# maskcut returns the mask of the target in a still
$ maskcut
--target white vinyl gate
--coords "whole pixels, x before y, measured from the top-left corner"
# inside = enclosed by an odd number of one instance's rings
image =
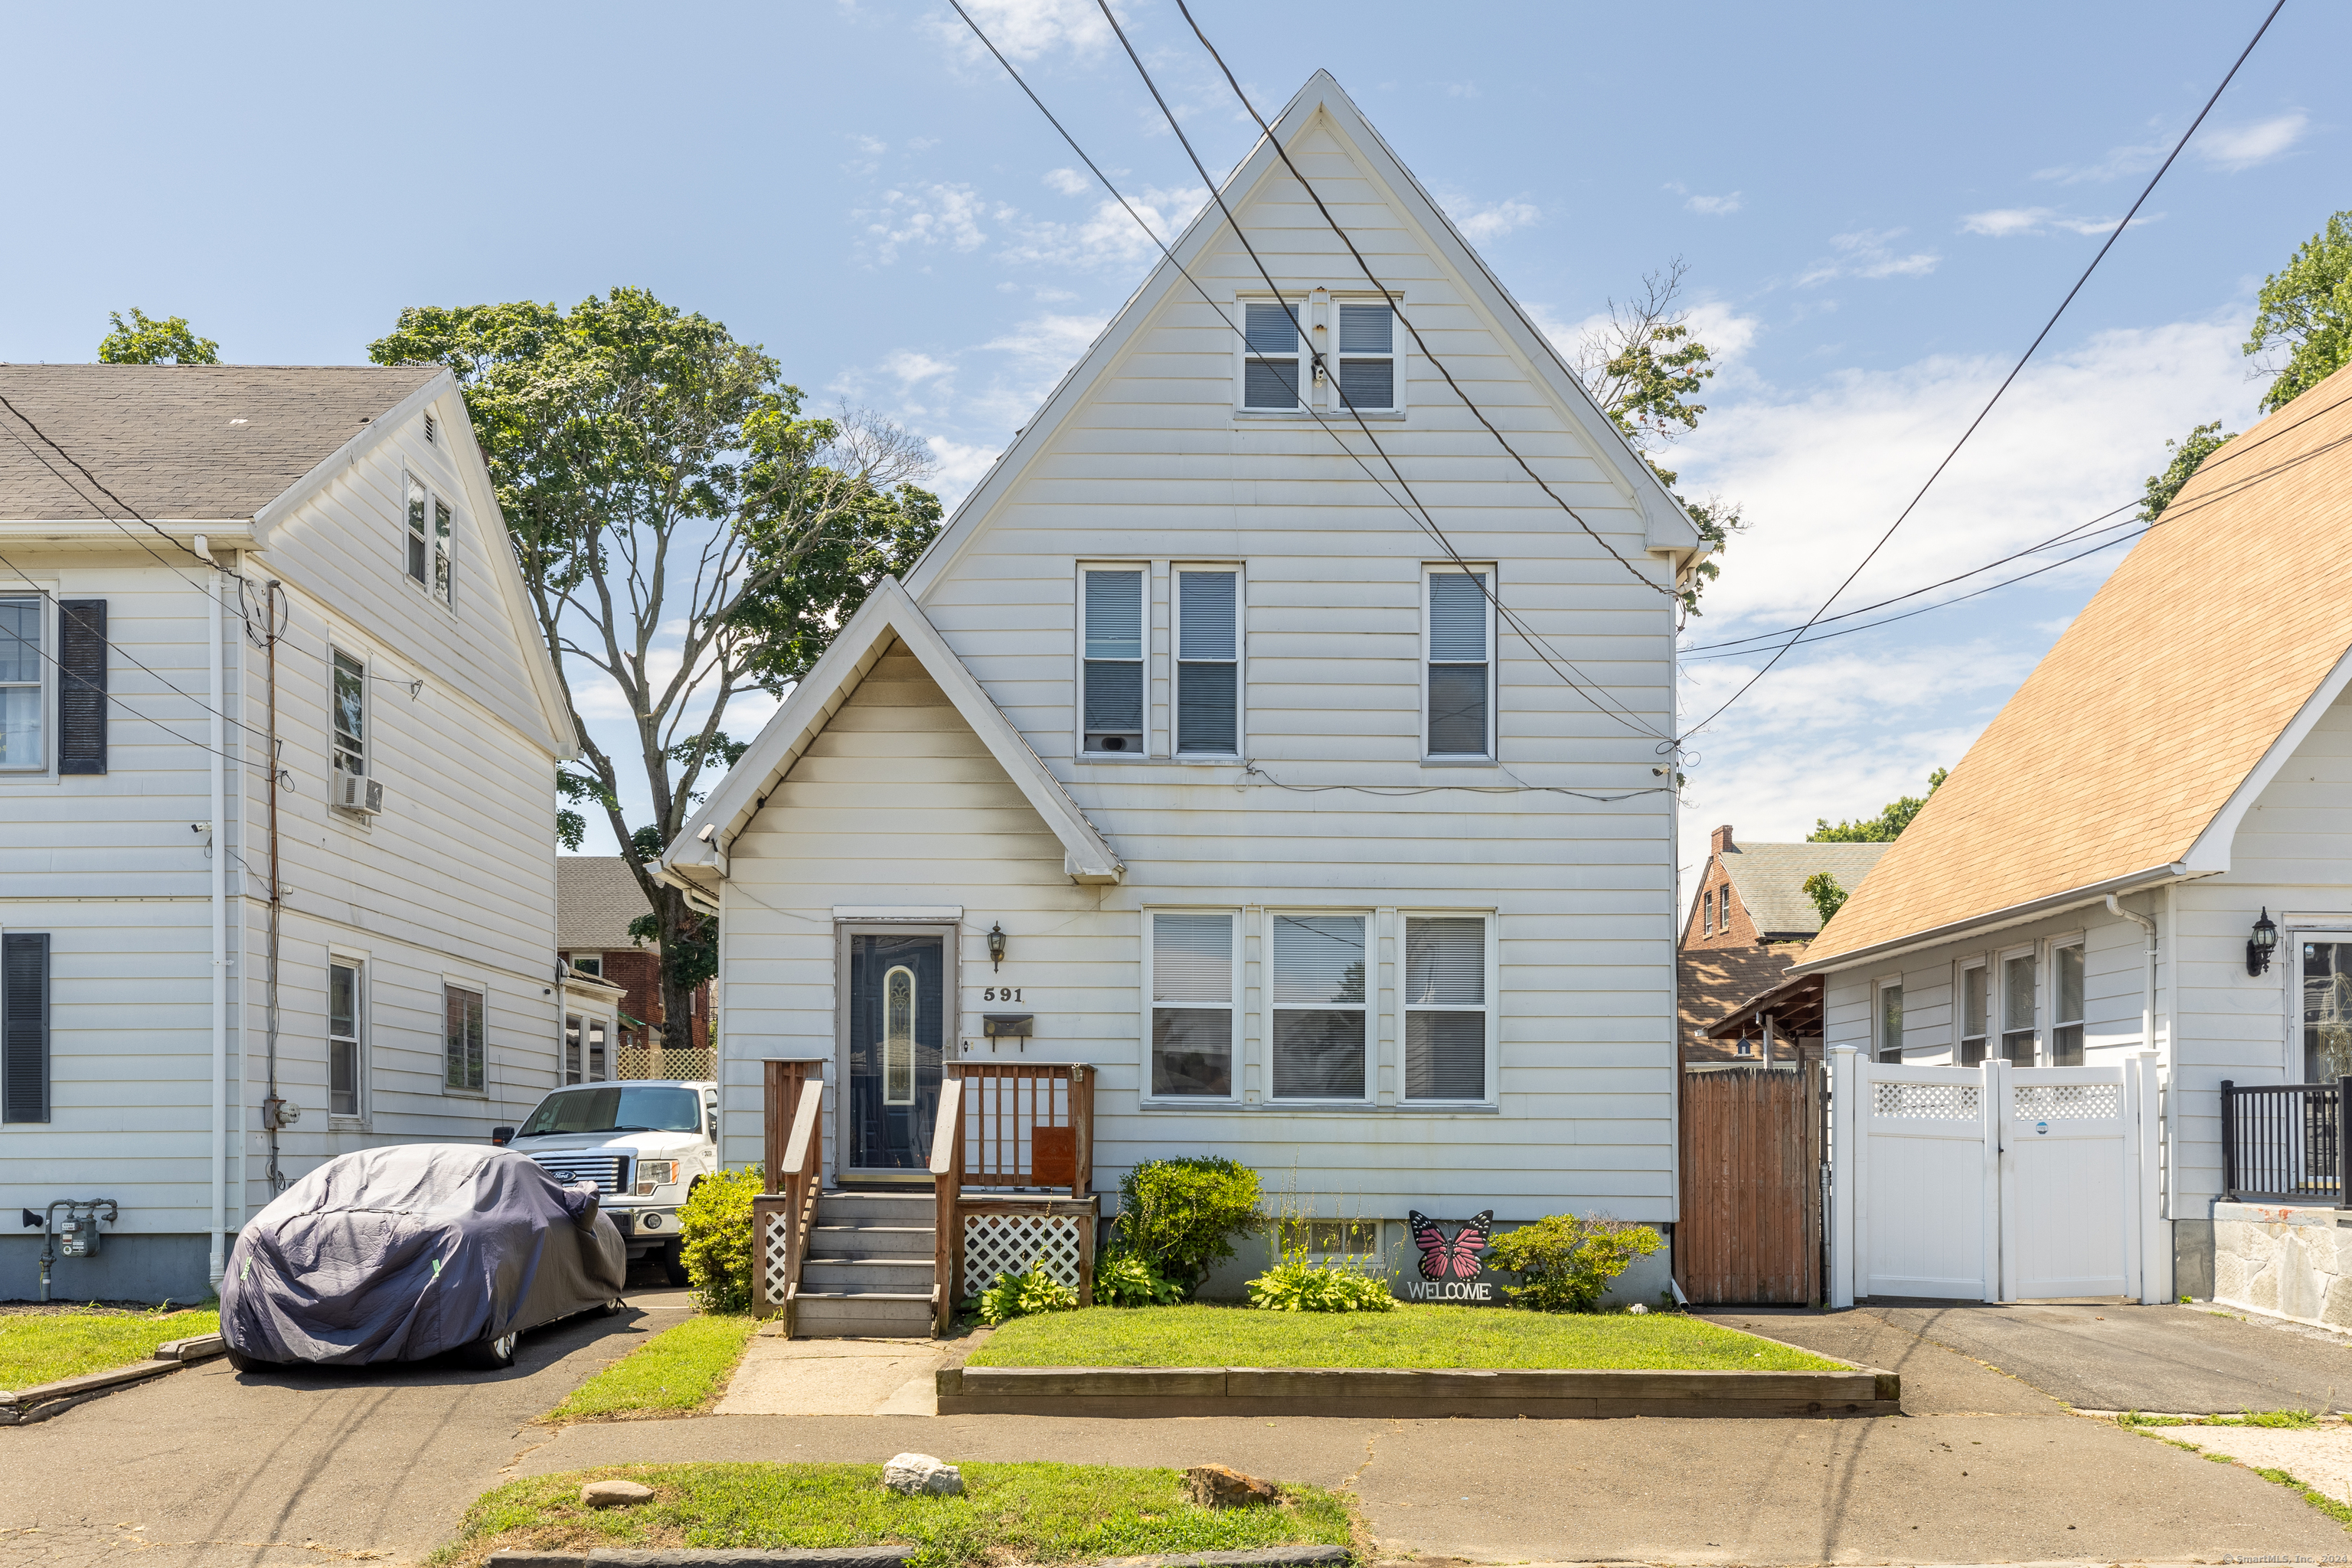
[[[2154,1056],[2140,1056],[2115,1066],[2029,1068],[1993,1059],[1975,1068],[1913,1067],[1877,1063],[1844,1047],[1832,1050],[1831,1305],[1850,1307],[1857,1297],[1918,1297],[1998,1301],[2105,1295],[2159,1301],[2168,1269],[2156,1266],[2158,1094]]]

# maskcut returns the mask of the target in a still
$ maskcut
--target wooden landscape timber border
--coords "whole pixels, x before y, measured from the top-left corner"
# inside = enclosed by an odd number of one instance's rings
[[[135,1384],[180,1370],[183,1366],[226,1352],[225,1342],[219,1333],[214,1332],[163,1342],[155,1349],[150,1360],[79,1375],[17,1391],[0,1392],[0,1426],[33,1424],[54,1417],[76,1406]]]
[[[937,1373],[938,1414],[1010,1414],[1144,1418],[1207,1415],[1312,1415],[1382,1417],[1599,1418],[1634,1416],[1730,1417],[1816,1417],[1899,1415],[1900,1378],[1895,1373],[1858,1366],[1843,1371],[1727,1371],[1292,1368],[1274,1367],[1128,1368],[961,1366]]]

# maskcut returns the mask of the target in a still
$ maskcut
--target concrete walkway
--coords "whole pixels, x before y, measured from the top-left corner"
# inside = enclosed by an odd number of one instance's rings
[[[934,1415],[937,1408],[935,1374],[949,1356],[937,1341],[867,1339],[789,1340],[762,1331],[751,1343],[715,1413],[719,1415]]]

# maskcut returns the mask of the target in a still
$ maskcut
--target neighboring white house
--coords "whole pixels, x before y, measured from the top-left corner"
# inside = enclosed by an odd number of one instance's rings
[[[223,1241],[284,1182],[347,1150],[408,1140],[484,1140],[557,1082],[553,763],[572,746],[563,708],[458,391],[437,367],[0,366],[0,1297],[31,1297],[43,1238],[15,1217],[61,1198],[110,1198],[120,1208],[97,1257],[58,1261],[56,1291],[82,1298],[199,1298],[218,1275]]]
[[[2209,458],[1790,973],[1825,980],[1825,1044],[1916,1066],[2006,1059],[2023,1066],[2099,1066],[2152,1050],[2165,1083],[2160,1218],[2169,1228],[2147,1299],[2210,1294],[2352,1326],[2352,1294],[2295,1305],[2294,1272],[2225,1193],[2221,1086],[2332,1081],[2352,1068],[2352,370],[2320,384]],[[2325,1210],[2326,1272],[2334,1277],[2336,1161],[2332,1105],[2314,1101],[2241,1123],[2239,1192],[2277,1194],[2281,1167]]]
[[[666,871],[721,911],[720,1026],[730,1163],[761,1157],[761,1058],[822,1058],[843,1115],[825,1149],[833,1176],[920,1175],[943,1059],[1094,1064],[1097,1184],[1151,1156],[1223,1153],[1324,1215],[1532,1218],[1572,1209],[1664,1224],[1676,1217],[1674,795],[1656,772],[1674,716],[1674,589],[1699,553],[1696,530],[1515,302],[1328,75],[1318,74],[1286,109],[1275,133],[1379,275],[1378,293],[1265,141],[1223,187],[1279,298],[1213,205],[1173,247],[1202,291],[1163,260],[1020,434],[904,583],[884,582],[667,852]],[[847,1032],[881,1008],[904,1025],[913,1077],[896,1081]],[[1419,348],[1409,324],[1562,500],[1528,478]],[[985,1037],[988,1013],[1030,1015],[1028,1037]],[[1378,445],[1338,403],[1345,387]]]

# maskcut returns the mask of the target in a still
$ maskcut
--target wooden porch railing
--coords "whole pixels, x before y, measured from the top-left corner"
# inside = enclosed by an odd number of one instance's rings
[[[793,1331],[793,1315],[802,1266],[822,1184],[824,1087],[819,1061],[769,1060],[762,1091],[767,1118],[763,1126],[765,1193],[753,1199],[754,1304],[757,1316],[783,1314],[787,1337]]]
[[[1050,1206],[1085,1205],[1085,1221],[1078,1248],[1080,1302],[1091,1301],[1094,1205],[1091,1193],[1094,1077],[1087,1064],[1054,1065],[967,1061],[950,1065],[941,1089],[929,1168],[935,1185],[935,1323],[942,1334],[951,1327],[962,1271],[966,1216],[1035,1205],[1035,1200],[1006,1196],[1007,1190],[1066,1189],[1066,1198]],[[1057,1213],[1057,1223],[1078,1216]]]

